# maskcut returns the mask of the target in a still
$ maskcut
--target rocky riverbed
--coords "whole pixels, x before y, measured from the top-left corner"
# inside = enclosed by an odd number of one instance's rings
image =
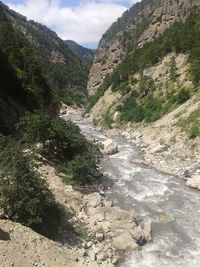
[[[3,267],[8,267],[12,266],[19,267],[37,266],[60,267],[64,266],[73,267],[113,267],[123,262],[125,253],[140,249],[146,242],[151,240],[151,222],[148,218],[138,221],[134,213],[113,204],[112,200],[106,196],[102,186],[73,188],[72,186],[66,185],[62,182],[62,177],[58,176],[54,168],[51,163],[43,159],[43,163],[40,162],[38,170],[42,176],[48,183],[51,190],[55,196],[57,201],[65,207],[69,214],[69,226],[73,225],[74,231],[71,227],[61,232],[57,242],[50,240],[19,224],[3,219],[3,214],[1,215],[0,224],[0,265]],[[102,141],[102,153],[105,155],[111,155],[118,152],[118,145],[110,139]],[[72,117],[77,113],[77,110],[65,109],[61,112],[65,118]]]
[[[164,172],[161,165],[162,172],[150,166],[155,166],[151,161],[148,165],[147,151],[141,151],[142,143],[146,140],[152,140],[152,153],[149,153],[154,160],[158,156],[159,160],[164,160],[163,153],[168,152],[175,148],[170,143],[170,149],[166,141],[166,147],[158,143],[164,131],[160,134],[156,132],[154,138],[152,134],[155,129],[150,132],[147,130],[148,135],[138,129],[136,130],[133,125],[128,125],[121,127],[113,125],[111,130],[107,131],[107,137],[101,133],[100,127],[94,128],[91,123],[91,120],[81,120],[81,118],[75,118],[76,123],[80,126],[85,135],[96,140],[103,142],[108,138],[113,140],[118,147],[119,152],[113,155],[108,155],[103,158],[101,165],[104,170],[107,177],[104,182],[108,182],[108,190],[104,192],[110,197],[115,205],[120,207],[135,215],[138,220],[148,218],[152,223],[152,242],[148,242],[145,246],[128,254],[124,262],[119,266],[128,267],[153,267],[168,266],[172,267],[183,266],[189,267],[198,265],[200,258],[200,249],[199,242],[200,236],[199,227],[200,221],[199,210],[200,200],[198,191],[188,188],[183,179],[177,179],[177,177],[186,177],[179,175],[175,176],[170,174],[177,161]],[[142,139],[141,145],[135,146],[134,141]],[[129,134],[133,135],[138,132],[139,137],[135,138],[127,136]],[[196,179],[195,177],[188,179],[188,183],[194,178],[194,183],[198,182],[198,174]],[[181,154],[181,149],[177,153],[177,159]],[[124,131],[126,138],[121,135]],[[195,158],[196,152],[197,151],[193,152]],[[198,172],[197,168],[193,173]],[[159,145],[159,149],[155,148]],[[191,162],[187,161],[188,165]]]

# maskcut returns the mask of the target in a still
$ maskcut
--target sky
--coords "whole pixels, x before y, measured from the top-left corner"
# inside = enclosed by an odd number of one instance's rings
[[[102,35],[108,28],[126,9],[131,7],[138,0],[67,0],[4,0],[2,1],[11,8],[27,17],[28,19],[32,19],[45,25],[56,32],[63,40],[73,40],[84,46],[92,48],[96,48]]]

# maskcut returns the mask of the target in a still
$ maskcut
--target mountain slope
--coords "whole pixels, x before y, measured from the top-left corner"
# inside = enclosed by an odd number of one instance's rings
[[[23,114],[27,110],[32,110],[38,108],[43,108],[49,110],[55,110],[54,99],[52,91],[42,73],[41,69],[29,44],[22,34],[18,31],[14,29],[11,23],[4,13],[0,6],[0,18],[1,22],[0,27],[0,79],[1,86],[0,91],[0,113],[1,131],[5,134],[11,133],[15,129],[15,124],[19,116]]]
[[[73,53],[69,47],[65,45],[64,41],[59,38],[56,33],[52,31],[45,26],[39,23],[37,23],[31,20],[28,20],[23,16],[8,8],[7,6],[0,2],[4,12],[9,19],[12,23],[15,28],[21,31],[26,38],[33,50],[37,60],[41,67],[43,73],[51,87],[58,95],[64,96],[65,94],[70,95],[86,95],[86,86],[88,73],[85,67],[82,63],[80,59]]]
[[[200,163],[200,90],[200,2],[196,0],[173,0],[169,1],[157,0],[144,0],[134,6],[121,17],[103,36],[95,56],[94,63],[91,69],[88,87],[89,96],[87,110],[95,123],[109,129],[108,134],[117,134],[121,133],[144,151],[146,155],[147,162],[159,169],[185,178],[192,177],[197,174],[197,170]]]
[[[88,70],[88,72],[93,62],[94,57],[95,53],[95,50],[93,49],[89,49],[80,45],[75,42],[71,40],[66,40],[65,42],[75,55],[77,55],[81,60]]]
[[[95,55],[94,61],[90,73],[88,85],[88,93],[91,95],[95,93],[97,89],[102,83],[106,76],[112,72],[124,59],[128,52],[130,53],[137,48],[141,48],[145,44],[154,40],[167,29],[176,22],[180,21],[184,21],[196,6],[200,5],[199,0],[178,0],[180,1],[172,0],[144,0],[135,5],[123,14],[123,16],[116,21],[107,31],[103,36],[99,44],[99,47]]]

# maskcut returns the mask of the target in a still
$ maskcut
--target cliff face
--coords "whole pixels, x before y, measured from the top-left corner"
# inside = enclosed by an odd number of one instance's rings
[[[88,85],[88,91],[89,95],[94,94],[103,81],[105,77],[113,71],[123,60],[128,52],[130,52],[137,48],[143,47],[146,43],[154,41],[158,37],[175,22],[184,21],[195,7],[200,5],[200,1],[196,0],[144,0],[135,5],[123,14],[123,16],[109,28],[107,32],[103,35],[96,53],[92,67],[90,71]]]

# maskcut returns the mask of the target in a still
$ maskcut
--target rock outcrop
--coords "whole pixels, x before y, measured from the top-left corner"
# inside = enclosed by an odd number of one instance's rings
[[[93,64],[90,72],[88,86],[88,92],[90,95],[94,94],[103,81],[105,77],[115,69],[122,61],[126,55],[127,51],[142,47],[148,42],[155,40],[159,36],[175,22],[184,20],[191,12],[195,6],[199,6],[200,2],[197,0],[178,0],[180,1],[172,0],[158,0],[146,1],[144,0],[139,3],[135,4],[132,8],[124,13],[122,17],[117,20],[108,30],[103,36],[99,44],[99,48],[97,49]]]

